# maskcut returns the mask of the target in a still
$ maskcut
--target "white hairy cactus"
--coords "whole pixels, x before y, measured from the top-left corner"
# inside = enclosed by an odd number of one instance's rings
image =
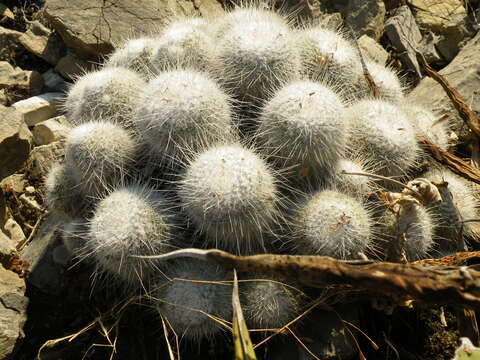
[[[158,74],[163,71],[185,68],[194,69],[200,71],[207,71],[214,72],[218,67],[218,62],[216,56],[215,43],[206,30],[206,20],[199,18],[193,18],[180,21],[176,21],[172,23],[164,29],[161,36],[155,40],[155,44],[150,62],[153,66],[154,73]]]
[[[363,157],[369,159],[376,164],[378,173],[385,176],[398,177],[404,176],[417,164],[420,151],[413,128],[405,114],[395,105],[379,100],[363,100],[349,107],[347,111],[352,131],[352,148],[356,148]]]
[[[330,86],[337,87],[342,95],[345,99],[351,101],[355,99],[360,87],[359,82],[363,75],[361,64],[357,51],[354,46],[339,33],[329,29],[324,28],[320,26],[315,27],[298,31],[296,40],[298,45],[304,70],[307,76],[313,80],[320,81]]]
[[[194,151],[211,146],[220,141],[233,140],[235,136],[235,128],[232,120],[229,97],[221,90],[215,82],[203,74],[193,71],[169,71],[161,74],[152,80],[146,88],[142,91],[139,103],[135,113],[138,129],[143,140],[151,148],[151,155],[159,165],[169,165],[186,161],[186,150]]]
[[[280,168],[292,168],[291,174],[295,179],[308,180],[308,183],[322,181],[331,170],[332,166],[342,155],[345,149],[348,135],[348,125],[345,114],[345,108],[340,99],[334,92],[323,85],[310,81],[295,81],[279,90],[271,100],[264,107],[259,118],[258,128],[255,136],[257,145],[265,155],[274,160]]]
[[[359,253],[363,253],[371,249],[373,236],[372,227],[373,223],[369,211],[360,200],[334,190],[325,190],[313,194],[300,204],[293,217],[292,225],[294,246],[297,253],[305,255],[317,255],[328,256],[341,259],[354,259],[359,257]]]
[[[153,260],[131,257],[137,255],[158,255],[175,249],[174,240],[174,217],[170,211],[171,205],[166,198],[147,186],[136,185],[116,189],[97,204],[94,216],[90,222],[88,238],[86,246],[86,256],[93,259],[97,267],[97,274],[112,275],[125,281],[127,285],[138,286],[146,281],[156,267]]]
[[[140,37],[142,38],[132,39],[126,42],[120,47],[114,51],[112,55],[109,57],[104,66],[106,67],[120,67],[132,70],[140,74],[144,79],[148,79],[151,75],[153,71],[151,60],[155,43],[155,39],[148,37]]]
[[[463,235],[471,236],[476,234],[472,222],[465,222],[465,220],[477,219],[479,217],[478,206],[478,202],[475,197],[475,193],[473,185],[466,180],[445,169],[433,169],[421,176],[433,182],[437,187],[440,193],[442,199],[441,203],[431,205],[431,209],[438,220],[437,232],[440,252],[445,253],[463,250]]]
[[[278,279],[272,279],[260,274],[261,275],[249,275],[239,282],[239,290],[241,306],[246,323],[249,329],[275,329],[280,328],[292,320],[299,314],[301,299],[301,292]]]
[[[140,90],[144,88],[146,84],[142,77],[134,71],[120,67],[108,67],[101,70],[88,73],[79,78],[71,88],[68,93],[64,105],[65,110],[69,121],[75,125],[81,124],[92,121],[108,121],[120,125],[125,128],[131,128],[133,119],[132,114],[133,109],[137,103]]]
[[[276,182],[273,173],[267,165],[257,154],[238,145],[227,145],[215,147],[198,155],[187,168],[184,178],[180,181],[178,192],[184,210],[198,229],[214,242],[216,247],[242,254],[263,249],[263,234],[271,232],[277,217],[278,208],[280,203]]]
[[[391,208],[387,209],[384,216],[381,221],[383,230],[382,233],[386,238],[387,246],[401,247],[397,250],[403,251],[408,261],[416,261],[428,257],[432,252],[435,244],[434,239],[435,223],[432,216],[428,210],[414,198],[408,196],[403,198],[395,203]]]
[[[391,69],[373,61],[365,60],[366,66],[373,80],[378,87],[380,99],[391,103],[398,104],[404,103],[403,87],[396,73]],[[358,95],[359,98],[371,98],[372,92],[363,74],[361,78],[357,78],[359,82],[358,85],[359,90]]]
[[[337,161],[332,176],[328,185],[332,188],[335,188],[347,194],[354,196],[362,196],[371,191],[372,191],[373,183],[372,178],[368,176],[356,175],[354,174],[366,174],[375,172],[375,165],[366,158],[362,158],[361,156],[355,156],[350,159],[346,158],[342,158]]]
[[[84,251],[87,240],[89,229],[89,223],[86,219],[80,218],[75,218],[68,223],[62,230],[62,237],[63,243],[65,247],[73,256],[78,256]]]
[[[170,280],[165,284],[161,284],[153,295],[158,299],[158,311],[168,322],[178,336],[196,341],[206,338],[210,338],[225,330],[219,321],[230,321],[232,316],[231,294],[232,290],[231,284],[219,282],[231,280],[227,272],[219,266],[208,262],[192,259],[181,259],[169,264],[166,274]],[[218,323],[214,318],[219,319]]]
[[[238,99],[254,105],[260,104],[271,96],[274,90],[286,83],[295,79],[298,75],[301,67],[299,55],[290,28],[275,19],[256,16],[238,23],[234,21],[223,35],[219,41],[218,55],[221,68],[221,78],[224,85]]]
[[[88,202],[85,196],[82,192],[76,177],[71,168],[64,164],[60,164],[56,163],[50,170],[45,181],[45,202],[47,207],[51,212],[56,214],[65,220],[68,221],[78,216],[86,209]]]
[[[65,161],[68,167],[71,168],[74,175],[82,190],[89,196],[96,197],[100,196],[107,190],[119,183],[122,183],[132,172],[132,167],[137,155],[138,145],[134,137],[132,137],[128,131],[117,125],[107,122],[89,122],[72,129],[66,140]]]

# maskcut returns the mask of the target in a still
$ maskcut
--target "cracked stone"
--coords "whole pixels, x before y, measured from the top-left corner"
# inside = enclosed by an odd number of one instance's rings
[[[41,90],[43,86],[43,79],[41,75],[36,71],[25,71],[18,67],[14,67],[9,63],[5,61],[0,61],[0,89],[16,88],[23,89],[27,90],[29,94],[38,94]]]
[[[4,28],[0,26],[0,61],[9,61],[14,58],[18,50],[19,50],[23,47],[19,43],[19,39],[22,35],[22,33],[17,31]]]
[[[358,38],[359,37],[364,34],[365,34],[377,40],[379,40],[383,33],[384,29],[384,22],[386,13],[385,4],[380,0],[349,0],[348,5],[344,11],[344,15],[348,24],[350,24],[355,31]]]
[[[161,1],[155,0],[118,0],[114,2],[106,2],[95,0],[74,1],[66,0],[45,0],[45,17],[60,35],[67,46],[85,58],[97,58],[112,52],[115,44],[119,44],[126,39],[143,34],[147,34],[166,24],[170,19],[179,17],[199,15],[206,16],[214,16],[220,8],[216,4],[218,0],[165,0]]]
[[[420,27],[438,34],[445,34],[450,26],[455,26],[464,21],[467,15],[466,9],[463,5],[463,0],[444,0],[440,1],[436,0],[411,0],[409,2],[413,10],[417,22]]]
[[[34,21],[30,24],[30,28],[19,38],[19,42],[31,53],[41,58],[50,64],[55,65],[63,55],[66,50],[61,38],[43,25],[39,21]]]
[[[21,168],[28,158],[30,151],[32,140],[32,135],[27,126],[23,120],[21,113],[12,108],[8,108],[0,105],[0,154],[3,154],[0,157],[0,180],[14,173]]]
[[[23,231],[20,226],[13,218],[8,218],[4,225],[4,231],[5,235],[9,237],[10,240],[15,246],[26,239],[26,237]]]
[[[24,121],[28,126],[32,126],[42,121],[46,120],[55,116],[64,97],[63,93],[54,92],[52,93],[46,93],[23,100],[17,102],[11,105],[22,115]]]
[[[63,143],[59,141],[48,144],[48,145],[36,146],[32,151],[26,165],[27,170],[31,176],[37,179],[41,179],[45,178],[49,170],[53,165],[54,163],[58,161],[63,157],[65,152]]]
[[[61,140],[65,139],[71,127],[65,116],[59,116],[54,118],[44,121],[36,125],[32,131],[34,143],[37,145],[45,145]]]

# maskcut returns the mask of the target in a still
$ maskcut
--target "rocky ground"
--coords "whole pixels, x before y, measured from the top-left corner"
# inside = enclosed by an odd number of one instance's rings
[[[63,156],[63,140],[70,126],[62,111],[61,105],[65,90],[76,76],[98,64],[124,39],[157,29],[173,16],[219,16],[228,6],[228,1],[210,0],[0,0],[0,353],[0,359],[33,359],[46,341],[74,334],[111,309],[116,301],[112,292],[90,288],[90,271],[83,265],[72,267],[72,261],[58,238],[57,222],[43,207],[43,181],[50,166]],[[462,94],[474,111],[480,112],[480,7],[480,1],[446,0],[286,0],[277,2],[285,8],[294,9],[298,22],[314,22],[326,16],[333,22],[341,22],[343,17],[356,32],[361,50],[378,61],[393,64],[403,75],[409,91],[408,98],[439,114],[448,114],[453,125],[452,134],[458,144],[456,151],[478,164],[478,146],[469,146],[469,133],[441,87],[430,79],[424,78],[412,48],[418,48],[432,65]],[[369,359],[450,359],[458,342],[458,335],[454,309],[446,308],[399,310],[389,315],[366,306],[359,311],[344,310],[343,317],[357,323],[380,347],[377,351],[368,340],[357,332],[358,346],[344,336],[344,328],[335,316],[318,310],[311,318],[304,341],[325,358],[357,359],[359,347]],[[122,359],[162,359],[168,356],[160,324],[140,310],[141,305],[129,305],[112,333],[102,333],[97,322],[93,331],[80,332],[74,340],[43,347],[40,359],[103,359],[111,357]],[[307,355],[293,339],[274,341],[259,349],[258,356],[271,359],[308,359]],[[185,349],[184,358],[231,358],[231,348],[207,344],[199,348]],[[118,313],[112,313],[104,325],[106,330],[116,323]],[[318,347],[312,338],[327,337],[328,346]],[[325,324],[317,330],[314,318],[320,316]]]

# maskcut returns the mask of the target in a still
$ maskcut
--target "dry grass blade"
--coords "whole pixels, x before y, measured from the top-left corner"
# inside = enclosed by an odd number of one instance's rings
[[[440,163],[447,166],[451,171],[465,178],[478,184],[480,184],[480,170],[473,166],[468,162],[446,151],[441,149],[424,136],[419,136],[418,138],[420,142],[431,154],[434,159]]]
[[[235,352],[235,360],[256,360],[256,357],[245,320],[243,314],[239,298],[238,285],[237,275],[234,269],[234,279],[232,297],[233,316],[232,325],[233,340]]]

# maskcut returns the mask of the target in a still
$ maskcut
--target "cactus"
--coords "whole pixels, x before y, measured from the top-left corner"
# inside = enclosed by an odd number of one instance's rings
[[[373,223],[368,209],[357,199],[333,190],[324,190],[308,196],[304,202],[298,205],[292,223],[295,251],[300,254],[329,256],[341,259],[351,259],[358,258],[358,253],[363,253],[371,249],[373,236],[372,227]]]
[[[71,168],[63,164],[56,163],[50,170],[45,181],[45,202],[48,209],[52,212],[60,216],[63,220],[68,221],[80,215],[88,207],[88,202],[83,193]]]
[[[303,178],[309,183],[313,183],[324,178],[326,174],[331,172],[332,164],[338,160],[345,150],[348,133],[348,125],[345,118],[345,109],[337,94],[321,84],[309,81],[296,81],[280,89],[262,110],[256,135],[256,142],[262,152],[274,160],[280,168],[293,168],[292,174],[298,179]]]
[[[184,210],[199,230],[215,243],[215,247],[236,252],[242,254],[263,249],[263,233],[271,232],[276,220],[280,202],[275,177],[267,165],[258,155],[238,145],[227,145],[215,147],[198,155],[187,168],[184,178],[180,181],[178,193]]]
[[[142,92],[140,101],[135,116],[137,120],[137,126],[143,140],[151,148],[151,155],[159,165],[170,165],[185,162],[187,150],[193,152],[211,146],[217,142],[235,139],[235,129],[232,121],[229,98],[211,79],[200,73],[192,71],[169,71],[161,74],[152,80]]]
[[[343,173],[370,173],[375,172],[375,165],[370,161],[359,156],[354,156],[352,159],[342,158],[337,161],[331,178],[328,184],[329,187],[338,189],[344,193],[353,196],[362,196],[371,191],[373,187],[373,182],[371,178],[367,176],[355,175],[349,175]]]
[[[257,275],[248,275],[246,281],[240,281],[239,286],[240,301],[242,306],[242,310],[248,327],[251,329],[274,329],[283,327],[295,318],[299,313],[301,301],[300,291],[295,288],[276,279],[270,279],[262,274]]]
[[[420,149],[417,143],[414,130],[407,117],[397,106],[378,100],[363,100],[348,108],[347,111],[352,130],[352,147],[357,149],[362,156],[369,159],[378,166],[378,173],[385,176],[398,177],[404,176],[417,165]]]
[[[366,60],[366,66],[373,80],[378,87],[380,99],[395,104],[400,104],[404,102],[403,88],[401,83],[398,78],[397,74],[391,69],[373,61]],[[358,79],[359,82],[358,87],[359,89],[358,98],[371,98],[371,90],[364,76]]]
[[[309,78],[316,81],[320,81],[330,86],[336,87],[345,100],[351,101],[355,100],[358,96],[357,94],[360,88],[360,82],[363,77],[362,67],[356,50],[348,40],[341,34],[329,29],[318,26],[311,28],[302,30],[297,33],[297,41],[300,52],[301,59],[305,73]]]
[[[72,169],[72,172],[83,192],[92,197],[99,197],[115,185],[123,182],[131,173],[132,167],[137,155],[138,145],[135,139],[125,130],[117,125],[106,122],[89,122],[72,129],[66,140],[65,161],[68,167]]]
[[[155,75],[164,71],[187,68],[199,71],[207,71],[214,73],[218,66],[215,50],[215,44],[213,40],[205,30],[206,24],[205,20],[198,18],[194,18],[185,20],[173,22],[163,30],[161,37],[155,40],[155,44],[151,58],[151,62]]]
[[[147,186],[136,185],[119,188],[111,193],[98,203],[94,216],[90,222],[88,238],[86,245],[87,252],[96,264],[98,273],[112,275],[125,281],[128,285],[137,286],[146,281],[156,268],[155,264],[152,260],[132,257],[134,255],[158,255],[175,249],[174,236],[175,220],[170,211],[171,205],[168,200],[157,192]]]
[[[230,322],[232,316],[231,295],[232,289],[230,284],[218,282],[231,280],[225,270],[217,265],[207,262],[191,259],[182,259],[171,263],[168,267],[167,275],[170,281],[165,284],[161,284],[154,293],[159,303],[157,308],[161,316],[165,317],[178,336],[198,341],[204,338],[210,338],[224,329],[220,323],[216,321],[211,317]]]
[[[125,68],[117,67],[112,67],[88,73],[78,79],[69,91],[64,104],[64,108],[67,114],[69,121],[75,125],[79,125],[91,121],[108,121],[119,125],[125,128],[133,128],[133,121],[132,112],[138,100],[138,96],[141,89],[145,87],[145,82],[141,76],[133,71]]]
[[[80,256],[85,249],[85,247],[89,230],[89,225],[88,221],[82,218],[75,218],[68,223],[62,230],[62,236],[63,244],[72,255],[76,256]]]
[[[118,67],[126,68],[136,72],[141,75],[144,79],[148,80],[153,71],[151,60],[155,43],[154,38],[144,37],[135,39],[131,39],[114,51],[114,53],[109,57],[104,66],[105,68]]]
[[[274,19],[259,17],[254,16],[249,21],[233,22],[229,28],[221,38],[219,42],[218,55],[221,68],[221,78],[224,86],[238,99],[252,105],[256,106],[262,103],[270,97],[274,90],[286,83],[293,80],[298,76],[301,67],[300,60],[293,36],[289,27]]]

